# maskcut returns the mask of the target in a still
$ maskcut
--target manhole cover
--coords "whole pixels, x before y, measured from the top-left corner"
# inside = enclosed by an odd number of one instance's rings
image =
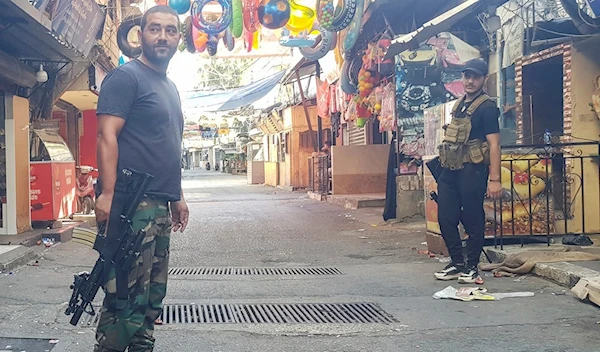
[[[12,338],[0,337],[0,352],[42,352],[51,351],[55,347],[59,340],[46,339],[26,338]]]
[[[174,267],[169,269],[169,275],[178,276],[320,276],[343,275],[345,274],[336,268],[318,267],[296,268],[254,268],[234,267],[212,268],[194,267],[196,268],[180,267]]]
[[[397,323],[397,320],[374,303],[307,303],[305,304],[210,304],[164,305],[161,318],[165,324],[384,324]],[[87,316],[81,320],[80,326],[96,326],[98,322],[98,316],[93,317]]]

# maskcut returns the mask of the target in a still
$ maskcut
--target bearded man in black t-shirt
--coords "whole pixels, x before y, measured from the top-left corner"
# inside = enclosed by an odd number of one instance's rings
[[[152,351],[154,347],[154,325],[162,310],[162,302],[166,294],[168,269],[170,233],[174,231],[184,231],[187,225],[189,212],[181,186],[181,148],[184,122],[180,99],[176,86],[166,75],[168,65],[176,51],[180,39],[179,18],[176,12],[168,6],[156,6],[149,9],[142,18],[139,38],[142,44],[142,54],[140,58],[124,64],[107,75],[102,84],[97,109],[99,122],[97,143],[99,171],[99,195],[96,202],[95,209],[98,224],[106,221],[110,212],[117,178],[117,170],[128,168],[154,175],[154,177],[131,222],[134,232],[144,229],[147,233],[142,244],[140,257],[129,270],[126,286],[120,285],[114,269],[109,270],[106,284],[103,288],[106,293],[96,334],[97,343],[93,351]],[[127,302],[118,301],[116,296],[123,297],[123,289],[128,298]]]
[[[458,283],[484,283],[478,272],[478,265],[483,247],[485,231],[485,217],[483,202],[486,194],[494,199],[501,195],[500,168],[501,160],[499,128],[499,110],[494,102],[483,93],[488,71],[487,65],[483,60],[475,59],[466,63],[463,72],[463,79],[466,95],[460,99],[454,107],[452,121],[445,129],[444,143],[440,147],[440,159],[443,169],[438,180],[438,220],[443,237],[451,258],[451,263],[434,275],[438,280],[449,280],[458,279]],[[458,229],[461,220],[468,235],[466,263],[462,250],[462,243]]]

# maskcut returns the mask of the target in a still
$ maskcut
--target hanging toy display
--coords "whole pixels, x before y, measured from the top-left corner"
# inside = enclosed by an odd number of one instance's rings
[[[328,30],[338,32],[348,27],[352,22],[357,12],[358,2],[364,2],[364,0],[339,0],[344,2],[341,8],[337,8],[333,5],[335,0],[317,0],[317,17],[321,24]]]
[[[202,12],[205,6],[215,0],[194,0],[191,11],[193,23],[197,28],[210,35],[215,35],[226,30],[231,23],[233,18],[232,9],[232,4],[231,0],[216,0],[222,8],[222,14],[214,21],[209,21],[204,17]]]
[[[234,38],[240,38],[243,33],[243,25],[242,4],[242,0],[232,0],[232,20],[229,28]]]
[[[304,47],[300,48],[300,53],[307,59],[312,61],[316,61],[322,58],[337,45],[337,33],[333,32],[330,32],[326,30],[316,22],[318,32],[320,32],[321,40],[316,46],[312,47]]]
[[[284,27],[288,22],[290,18],[291,9],[288,0],[262,0],[259,6],[257,11],[259,20],[262,26],[266,28],[274,30]]]
[[[301,48],[314,46],[316,43],[316,36],[309,36],[308,30],[295,37],[286,27],[282,31],[282,35],[279,40],[279,45],[286,47],[296,47]]]
[[[168,6],[174,9],[179,15],[183,15],[187,13],[190,10],[191,4],[190,0],[168,0]]]
[[[243,5],[242,9],[244,29],[248,32],[253,33],[258,30],[260,24],[258,16],[258,7],[260,3],[260,0],[243,0]]]

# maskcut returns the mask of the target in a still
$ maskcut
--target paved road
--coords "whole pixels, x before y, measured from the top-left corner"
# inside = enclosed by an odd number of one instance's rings
[[[171,276],[166,304],[337,303],[374,303],[398,321],[389,324],[171,324],[158,327],[156,352],[193,352],[208,351],[237,352],[274,351],[364,352],[433,351],[598,351],[598,309],[582,303],[562,288],[533,276],[520,280],[486,277],[486,287],[493,292],[534,291],[536,297],[500,300],[495,302],[462,302],[433,300],[432,294],[448,285],[432,280],[432,272],[444,265],[416,252],[422,247],[424,228],[422,223],[384,226],[376,210],[348,211],[334,206],[309,200],[301,193],[292,193],[261,186],[247,186],[243,177],[204,171],[187,172],[184,183],[191,210],[191,222],[187,232],[172,236],[171,267],[330,267],[339,269],[344,275],[264,276]],[[96,257],[93,251],[75,243],[59,244],[47,251],[38,266],[25,266],[8,275],[0,274],[0,337],[33,337],[59,340],[52,351],[92,351],[94,328],[71,327],[63,313],[72,273],[90,268]],[[0,339],[0,344],[9,341],[16,346],[15,340]]]

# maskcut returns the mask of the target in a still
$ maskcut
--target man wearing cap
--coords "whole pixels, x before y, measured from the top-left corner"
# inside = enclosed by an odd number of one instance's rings
[[[453,107],[451,123],[444,127],[445,131],[443,143],[439,147],[439,161],[443,168],[438,181],[438,219],[443,238],[450,254],[451,262],[442,270],[433,274],[438,280],[458,279],[458,283],[484,283],[478,272],[478,265],[484,241],[485,219],[483,204],[486,193],[490,197],[496,198],[501,194],[500,169],[501,158],[499,128],[499,110],[495,103],[484,93],[488,70],[487,64],[482,59],[475,59],[466,63],[463,70],[463,81],[466,93]],[[461,238],[457,227],[461,220],[469,237],[467,243],[467,259],[463,255]]]

